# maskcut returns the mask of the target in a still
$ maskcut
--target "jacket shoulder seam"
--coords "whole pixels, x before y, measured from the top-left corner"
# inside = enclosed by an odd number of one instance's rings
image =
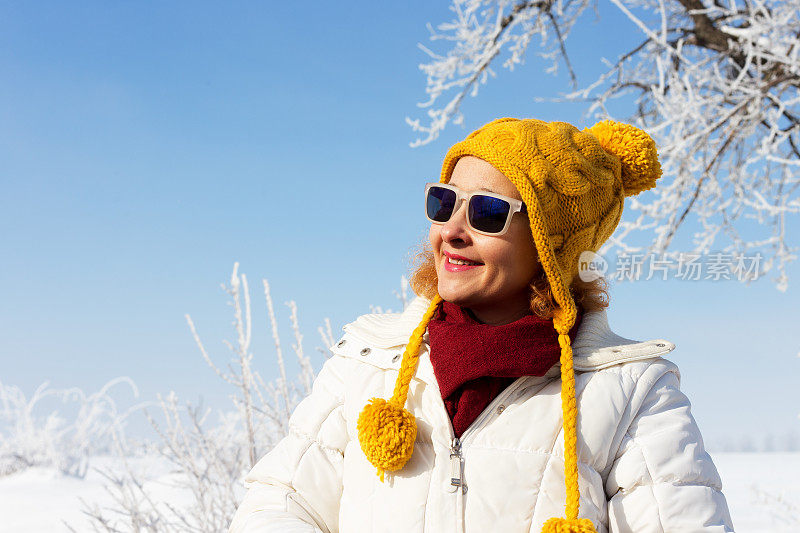
[[[672,373],[678,375],[676,366],[669,360],[663,359],[667,364],[665,368],[655,376],[651,377],[641,384],[639,382],[649,369],[656,364],[658,360],[651,361],[636,375],[630,372],[625,373],[625,377],[633,382],[633,388],[627,394],[627,405],[632,408],[631,401],[635,394],[637,389],[641,388],[644,392],[643,398],[647,397],[657,382],[667,374]],[[628,437],[639,449],[643,449],[636,438],[630,433],[631,426],[639,414],[641,408],[641,404],[635,406],[635,411],[631,414],[627,425],[624,430],[624,435]],[[620,448],[615,451],[613,461],[619,459],[624,452],[621,450],[624,439],[620,443]],[[650,474],[649,466],[643,458],[648,469],[648,474]],[[621,431],[622,427],[618,427],[617,431]]]
[[[679,479],[671,479],[665,478],[663,479],[653,480],[649,483],[638,482],[627,488],[620,488],[620,492],[625,495],[629,494],[634,491],[640,488],[650,488],[659,485],[671,485],[677,487],[692,487],[690,486],[705,487],[713,490],[716,492],[722,493],[722,487],[716,484],[692,481],[683,481]]]
[[[662,372],[659,372],[658,376],[650,379],[645,383],[640,386],[645,386],[648,390],[666,373],[675,373],[677,369],[676,365],[671,361],[660,356],[651,357],[653,358],[628,361],[622,361],[610,366],[585,371],[606,374],[617,374],[628,379],[637,382],[656,365],[665,367]]]

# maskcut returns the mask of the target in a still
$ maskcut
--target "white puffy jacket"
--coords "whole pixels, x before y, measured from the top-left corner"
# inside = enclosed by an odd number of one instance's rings
[[[433,532],[539,532],[546,519],[565,515],[565,497],[559,364],[542,377],[520,377],[499,395],[456,442],[424,342],[406,406],[416,417],[418,433],[410,462],[381,482],[360,448],[356,427],[357,416],[371,397],[391,398],[404,347],[430,302],[417,297],[402,314],[366,314],[347,326],[315,381],[311,395],[301,402],[291,417],[289,434],[245,477],[249,489],[231,524],[230,532]],[[731,532],[732,524],[719,477],[692,416],[688,399],[679,389],[679,371],[675,364],[660,357],[675,349],[674,343],[661,339],[639,342],[617,336],[609,327],[605,310],[585,313],[573,344],[578,402],[580,517],[591,519],[598,532]]]

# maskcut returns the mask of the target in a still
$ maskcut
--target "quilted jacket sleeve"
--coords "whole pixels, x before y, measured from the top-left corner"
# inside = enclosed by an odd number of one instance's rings
[[[289,434],[257,463],[244,479],[248,490],[231,523],[229,533],[313,533],[338,531],[339,504],[342,492],[342,475],[343,455],[348,437],[343,412],[344,381],[349,361],[339,356],[334,356],[326,361],[313,385],[312,393],[299,404],[289,419]]]
[[[649,384],[643,379],[646,391],[633,407],[636,411],[611,468],[606,484],[608,503],[610,533],[712,532],[716,533],[733,532],[733,527],[726,501],[721,489],[721,479],[709,455],[705,450],[700,432],[690,411],[690,402],[680,390],[678,368],[666,360],[650,366]]]

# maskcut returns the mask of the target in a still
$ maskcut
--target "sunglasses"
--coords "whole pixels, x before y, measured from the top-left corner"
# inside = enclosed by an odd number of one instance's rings
[[[524,214],[527,212],[525,204],[519,200],[501,195],[481,191],[465,192],[452,185],[440,183],[427,183],[425,190],[426,216],[433,223],[441,224],[446,223],[457,210],[462,199],[467,202],[467,224],[474,231],[480,234],[498,236],[504,234],[507,230],[514,213],[519,212]]]

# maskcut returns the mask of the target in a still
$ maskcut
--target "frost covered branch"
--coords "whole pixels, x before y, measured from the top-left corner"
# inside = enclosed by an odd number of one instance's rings
[[[91,456],[108,451],[112,440],[120,438],[124,433],[125,422],[131,413],[141,408],[144,404],[134,405],[123,412],[118,409],[116,401],[110,392],[120,384],[129,385],[134,397],[138,397],[138,389],[128,377],[119,377],[108,382],[98,391],[88,395],[78,388],[60,390],[49,388],[49,382],[42,383],[28,400],[20,388],[0,383],[0,476],[33,466],[53,466],[64,474],[82,478],[86,474]],[[64,410],[64,414],[46,403],[51,399],[57,401]]]
[[[588,102],[587,113],[597,118],[610,118],[609,105],[614,99],[630,99],[635,111],[622,119],[646,129],[657,141],[665,177],[658,187],[628,201],[628,215],[601,253],[617,248],[628,253],[667,254],[680,230],[692,216],[702,228],[691,236],[690,252],[758,253],[766,257],[760,275],[775,270],[774,282],[781,291],[789,287],[786,266],[796,258],[789,224],[800,212],[800,43],[800,0],[755,0],[750,2],[685,0],[611,0],[631,22],[628,31],[642,34],[643,42],[621,54],[616,62],[606,62],[608,70],[583,88],[565,94],[560,100]],[[531,40],[539,39],[538,54],[549,63],[549,72],[556,72],[561,62],[570,67],[565,43],[576,23],[594,3],[588,0],[553,2],[513,2],[506,0],[453,0],[454,20],[431,31],[431,39],[449,41],[452,47],[442,55],[421,47],[433,60],[419,67],[427,74],[426,91],[430,98],[419,106],[427,109],[429,124],[406,118],[413,130],[426,135],[412,143],[412,147],[433,142],[448,123],[463,123],[459,106],[469,91],[473,97],[504,50],[510,55],[502,64],[511,70],[522,61]]]
[[[238,263],[235,263],[229,285],[223,287],[229,296],[234,316],[235,342],[225,342],[231,356],[225,367],[221,367],[208,352],[191,317],[186,316],[190,331],[207,365],[232,388],[232,409],[213,414],[211,409],[180,402],[174,393],[159,398],[159,416],[146,414],[159,439],[155,450],[172,470],[166,481],[186,497],[181,506],[156,497],[158,485],[127,463],[123,472],[102,472],[108,482],[107,488],[115,500],[115,506],[110,512],[85,503],[84,509],[96,531],[173,531],[206,533],[226,531],[244,490],[242,478],[262,455],[271,449],[288,431],[290,416],[301,399],[310,393],[315,376],[310,359],[305,355],[296,304],[292,301],[287,303],[294,340],[292,348],[299,365],[299,373],[295,379],[289,379],[268,281],[263,280],[268,322],[274,343],[278,378],[271,382],[265,381],[255,368],[252,349],[252,325],[250,296],[246,275],[238,273]],[[326,319],[326,328],[319,329],[324,345],[329,348],[333,343],[330,322]]]

